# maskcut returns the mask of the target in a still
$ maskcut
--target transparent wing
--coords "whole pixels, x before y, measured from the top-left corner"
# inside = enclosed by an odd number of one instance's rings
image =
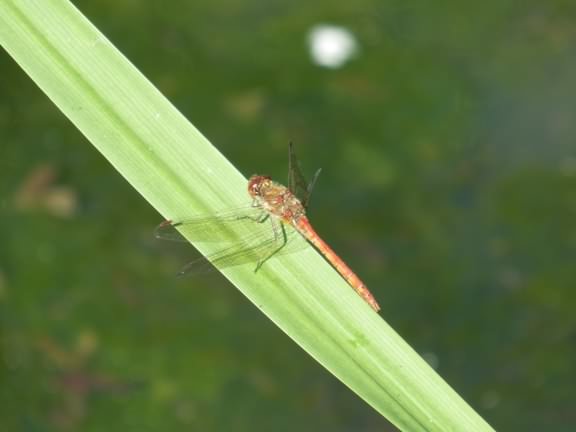
[[[184,266],[178,274],[180,276],[209,272],[216,268],[222,269],[244,264],[255,263],[255,270],[266,261],[272,257],[295,252],[308,247],[308,242],[291,227],[287,227],[285,240],[275,237],[262,238],[262,236],[256,236],[225,248],[213,254],[193,260]]]
[[[308,183],[302,172],[294,150],[293,142],[289,142],[289,159],[288,182],[288,189],[298,198],[305,208],[307,208],[312,190],[322,169],[317,170],[311,182]]]
[[[296,232],[294,228],[268,215],[260,209],[252,207],[243,208],[219,213],[215,216],[199,217],[177,222],[165,221],[156,228],[155,236],[160,239],[185,242],[189,242],[188,237],[193,241],[210,243],[219,242],[230,244],[217,252],[195,260],[186,265],[177,275],[181,276],[190,273],[201,273],[213,270],[213,266],[224,268],[254,262],[259,266],[274,255],[290,253],[308,246],[306,240]],[[229,236],[224,235],[228,230],[246,228],[247,234],[238,239],[237,243],[230,243]]]
[[[201,216],[180,221],[167,220],[158,225],[154,232],[155,237],[159,239],[184,242],[189,242],[188,238],[184,237],[184,233],[192,240],[207,242],[213,242],[224,241],[226,232],[236,229],[237,230],[246,227],[247,229],[254,228],[255,224],[264,222],[266,218],[266,213],[261,209],[250,206],[229,210],[208,216]]]

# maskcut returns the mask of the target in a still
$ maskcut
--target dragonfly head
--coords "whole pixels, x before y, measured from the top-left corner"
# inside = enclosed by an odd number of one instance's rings
[[[268,186],[272,180],[270,176],[253,175],[248,182],[248,192],[252,198],[259,197],[262,193],[262,189]]]

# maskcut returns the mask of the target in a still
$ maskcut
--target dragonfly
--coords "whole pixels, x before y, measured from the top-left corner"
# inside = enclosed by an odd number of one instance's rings
[[[253,175],[248,179],[247,192],[253,203],[248,207],[221,212],[208,216],[202,216],[180,221],[166,220],[157,227],[155,233],[157,238],[170,240],[185,241],[189,239],[208,242],[222,240],[222,232],[235,226],[246,227],[246,232],[253,232],[234,244],[202,259],[194,261],[185,266],[179,274],[183,275],[205,264],[206,260],[217,268],[223,268],[256,261],[255,273],[259,270],[265,262],[274,256],[285,253],[289,253],[306,246],[308,242],[315,247],[353,289],[378,313],[380,307],[372,294],[363,282],[323,239],[315,231],[306,214],[310,196],[321,170],[317,170],[311,182],[307,183],[295,155],[293,144],[289,144],[288,187],[274,181],[268,175]],[[261,226],[268,225],[267,229],[253,230],[256,225]]]

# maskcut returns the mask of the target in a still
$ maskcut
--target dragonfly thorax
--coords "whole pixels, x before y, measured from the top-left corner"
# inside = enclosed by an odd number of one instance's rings
[[[248,192],[253,199],[255,206],[259,207],[271,214],[278,217],[287,223],[292,223],[305,214],[304,208],[302,204],[294,194],[286,187],[272,180],[267,176],[254,175],[249,179],[248,186]]]

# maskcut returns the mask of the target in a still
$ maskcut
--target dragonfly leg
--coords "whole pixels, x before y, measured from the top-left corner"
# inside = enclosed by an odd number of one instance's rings
[[[260,223],[263,223],[271,216],[267,213],[262,213],[262,215],[254,220],[257,222]]]
[[[283,223],[274,222],[271,218],[271,220],[274,233],[274,237],[275,241],[281,241],[280,245],[274,250],[266,256],[258,260],[257,266],[254,271],[256,273],[261,268],[263,264],[271,258],[278,252],[287,244],[288,240],[286,231]]]
[[[270,216],[270,215],[263,211],[261,213],[256,216],[246,215],[240,216],[233,218],[236,220],[248,219],[253,221],[257,223],[264,223]]]

